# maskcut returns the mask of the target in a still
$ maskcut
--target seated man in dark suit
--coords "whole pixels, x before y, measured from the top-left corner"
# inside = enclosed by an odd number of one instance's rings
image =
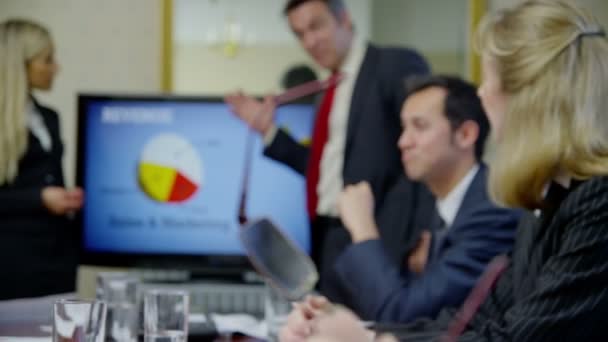
[[[490,200],[487,190],[487,168],[481,161],[489,125],[474,86],[456,78],[437,76],[425,76],[412,80],[408,88],[408,96],[401,113],[403,131],[398,143],[407,177],[425,183],[436,198],[436,206],[430,226],[423,231],[419,243],[409,255],[404,267],[394,264],[379,237],[379,228],[374,218],[373,195],[366,181],[346,187],[339,199],[339,213],[354,242],[338,257],[334,268],[341,283],[351,297],[349,305],[362,319],[380,322],[408,322],[421,317],[434,318],[443,307],[459,307],[493,256],[511,251],[520,212],[514,210],[499,208]],[[302,341],[311,335],[314,320],[328,303],[324,297],[310,297],[295,308],[281,332],[281,341]]]
[[[420,317],[435,317],[442,308],[460,306],[489,261],[498,254],[509,252],[512,246],[519,215],[517,211],[497,207],[489,198],[486,187],[487,168],[481,161],[489,125],[474,86],[456,78],[439,76],[423,76],[409,84],[409,95],[404,104],[401,115],[403,131],[398,143],[406,173],[410,179],[423,182],[436,198],[436,209],[428,230],[424,230],[419,243],[409,257],[405,268],[395,265],[387,255],[379,238],[378,229],[374,220],[373,196],[367,183],[363,182],[347,187],[340,196],[339,207],[341,217],[354,242],[337,259],[335,270],[353,300],[352,309],[364,319],[388,322],[407,322]]]

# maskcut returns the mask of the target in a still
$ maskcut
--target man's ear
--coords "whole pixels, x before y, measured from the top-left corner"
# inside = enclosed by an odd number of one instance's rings
[[[479,136],[479,125],[472,120],[465,120],[459,127],[456,132],[455,137],[455,141],[458,146],[463,149],[470,148],[474,148],[474,147]]]

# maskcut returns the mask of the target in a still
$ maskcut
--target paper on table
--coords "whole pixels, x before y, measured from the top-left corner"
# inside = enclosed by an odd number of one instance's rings
[[[4,336],[0,336],[0,342],[49,342],[52,340],[51,336],[45,337],[20,337]]]
[[[211,320],[213,320],[217,330],[220,334],[233,333],[240,333],[252,337],[264,340],[268,337],[268,328],[266,322],[258,319],[253,316],[245,314],[210,314]],[[373,322],[365,321],[360,321],[365,328],[370,328],[373,324]],[[370,342],[375,335],[374,330],[369,330]],[[287,318],[287,317],[284,317],[283,325]]]
[[[267,325],[263,320],[261,321],[250,315],[244,314],[210,314],[211,318],[215,324],[218,332],[221,334],[230,333],[240,333],[252,337],[263,339],[267,339]]]

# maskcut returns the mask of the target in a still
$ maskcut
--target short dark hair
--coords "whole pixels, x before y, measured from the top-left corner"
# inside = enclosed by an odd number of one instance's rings
[[[305,3],[316,1],[318,1],[326,4],[334,16],[338,17],[340,13],[345,12],[346,8],[343,0],[288,0],[285,6],[283,11],[284,15],[287,15],[294,9]]]
[[[299,64],[291,67],[284,73],[281,79],[281,85],[284,89],[288,89],[295,86],[318,79],[316,72],[309,66],[305,64]],[[315,94],[310,94],[312,95],[305,96],[296,101],[298,103],[314,103],[316,96]]]
[[[423,76],[417,75],[406,79],[406,91],[408,96],[417,92],[433,87],[439,87],[445,89],[447,93],[444,104],[444,113],[451,125],[452,129],[457,129],[463,123],[468,120],[474,121],[479,126],[479,135],[475,145],[475,156],[477,160],[481,160],[484,150],[486,140],[489,133],[489,122],[480,100],[477,94],[477,89],[474,85],[455,76],[445,75],[437,75]]]
[[[292,66],[286,70],[281,79],[281,86],[284,88],[290,88],[301,84],[307,82],[319,79],[318,78],[316,72],[309,66],[305,64],[298,64]]]

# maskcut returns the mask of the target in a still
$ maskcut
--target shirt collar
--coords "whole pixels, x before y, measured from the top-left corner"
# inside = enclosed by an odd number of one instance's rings
[[[346,55],[345,59],[340,68],[340,72],[346,75],[351,76],[356,76],[359,70],[364,58],[365,54],[367,50],[367,45],[364,41],[357,38],[357,36],[354,36],[349,50]]]
[[[476,174],[479,169],[479,164],[475,164],[453,189],[449,192],[447,196],[442,199],[438,199],[436,203],[437,209],[441,218],[445,221],[446,227],[450,227],[452,225],[455,218],[461,205],[465,195]]]
[[[30,97],[28,97],[26,101],[25,108],[25,112],[28,116],[32,114],[30,113],[36,113],[37,111],[33,99]]]

